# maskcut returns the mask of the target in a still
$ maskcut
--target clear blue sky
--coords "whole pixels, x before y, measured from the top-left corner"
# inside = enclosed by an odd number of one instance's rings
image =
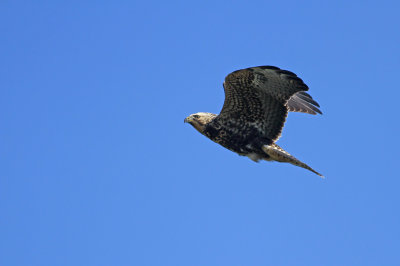
[[[3,1],[0,6],[0,266],[57,265],[172,265],[400,265],[399,156],[399,80],[400,58],[399,3],[395,1],[153,1],[78,2],[49,1]],[[224,100],[222,85],[224,77],[233,70],[258,65],[273,65],[296,72],[310,86],[310,93],[321,105],[324,116],[290,113],[279,144],[294,155],[325,175],[325,180],[303,169],[285,164],[263,162],[258,164],[237,155],[208,140],[182,121],[187,115],[201,111],[219,113]]]

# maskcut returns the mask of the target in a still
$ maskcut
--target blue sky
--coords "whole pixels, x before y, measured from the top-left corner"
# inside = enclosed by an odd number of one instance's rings
[[[27,2],[9,1],[0,4],[0,215],[0,265],[7,265],[352,265],[400,265],[400,230],[399,197],[400,175],[398,100],[400,96],[398,81],[400,62],[398,16],[399,4],[395,1],[271,1],[133,1]],[[324,180],[303,169],[285,164],[263,162],[258,164],[237,155],[208,140],[182,121],[187,115],[201,111],[219,113],[224,100],[222,80],[231,71],[256,65],[273,65],[296,72],[310,88],[310,94],[320,103],[323,117],[291,113],[278,144],[326,176]]]

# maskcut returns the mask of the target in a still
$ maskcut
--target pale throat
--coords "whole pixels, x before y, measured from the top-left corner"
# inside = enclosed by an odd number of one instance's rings
[[[197,122],[197,121],[193,121],[195,122],[191,123],[194,128],[201,133],[205,132],[204,131],[205,125],[202,125]]]

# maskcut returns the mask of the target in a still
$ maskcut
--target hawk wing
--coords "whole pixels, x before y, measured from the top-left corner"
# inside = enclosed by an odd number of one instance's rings
[[[304,112],[313,114],[320,112],[316,106],[318,105],[309,94],[305,93],[308,89],[306,84],[292,72],[284,70],[271,66],[260,66],[239,70],[231,73],[225,79],[224,85],[225,95],[225,101],[219,117],[219,121],[224,121],[228,124],[240,125],[242,127],[255,127],[263,137],[276,141],[281,134],[288,111]]]

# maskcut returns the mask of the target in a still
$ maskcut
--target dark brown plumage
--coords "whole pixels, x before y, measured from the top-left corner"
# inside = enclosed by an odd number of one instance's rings
[[[226,77],[224,82],[225,100],[223,107],[219,115],[208,113],[199,113],[188,116],[185,120],[194,126],[199,132],[228,149],[241,155],[245,155],[255,161],[264,160],[286,162],[305,168],[321,176],[318,172],[296,159],[277,145],[275,143],[280,137],[288,111],[308,113],[312,114],[321,113],[318,103],[307,93],[308,86],[292,72],[271,66],[258,66],[232,72]]]

